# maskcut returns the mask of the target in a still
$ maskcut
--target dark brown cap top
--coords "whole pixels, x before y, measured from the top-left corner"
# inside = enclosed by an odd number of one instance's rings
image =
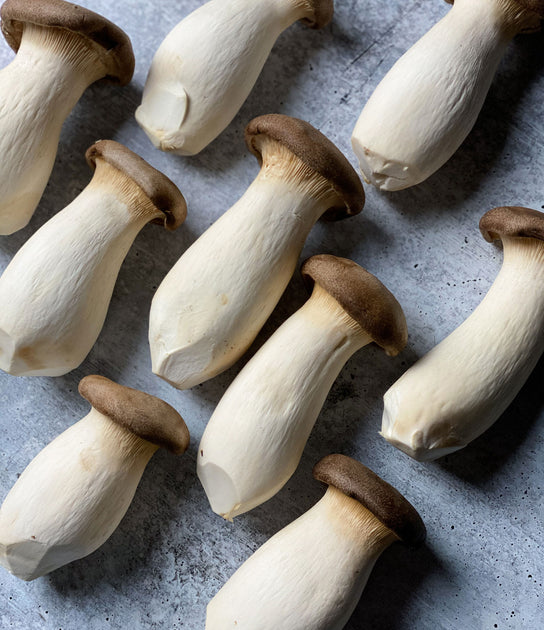
[[[503,236],[532,238],[540,240],[544,240],[544,213],[532,209],[521,207],[497,207],[484,214],[479,223],[480,230],[484,238],[489,242],[500,240]]]
[[[141,438],[157,445],[165,448],[176,454],[181,454],[188,448],[190,438],[188,430],[182,418],[176,410],[168,404],[160,399],[148,394],[116,383],[104,377],[96,375],[91,375],[82,379],[79,384],[79,393],[98,411]]]
[[[108,54],[105,58],[107,65],[107,79],[122,85],[128,84],[132,78],[135,62],[132,46],[129,38],[119,27],[100,15],[78,5],[60,0],[6,0],[0,9],[1,25],[2,32],[11,48],[17,52],[21,42],[24,23],[30,23],[40,26],[61,28],[77,33],[95,42],[106,50]]]
[[[324,215],[328,220],[338,220],[360,213],[364,206],[365,195],[362,183],[354,169],[339,149],[319,131],[307,122],[287,116],[278,114],[270,114],[255,118],[246,126],[245,137],[247,147],[258,159],[262,164],[262,158],[255,139],[260,135],[267,136],[283,145],[313,170],[328,180],[339,198],[338,205],[330,208]]]
[[[416,510],[398,491],[361,463],[349,457],[339,454],[334,454],[325,457],[314,466],[313,473],[314,478],[338,489],[347,496],[357,500],[366,508],[372,512],[386,527],[392,531],[407,545],[414,546],[421,544],[426,538],[426,528],[420,516]]]
[[[341,305],[349,316],[356,321],[367,334],[391,356],[398,354],[407,344],[407,325],[402,308],[391,292],[374,276],[351,260],[323,254],[314,256],[305,261],[300,271],[308,287],[312,288],[315,283],[321,286]]]
[[[87,162],[91,168],[96,168],[96,159],[101,159],[113,166],[135,182],[150,200],[155,207],[164,214],[164,220],[158,219],[154,223],[162,223],[168,230],[174,230],[184,222],[187,212],[186,202],[182,194],[174,183],[167,177],[125,146],[112,140],[100,140],[91,146],[86,153]]]
[[[332,19],[334,12],[334,4],[333,0],[308,0],[308,3],[311,7],[314,13],[312,18],[305,18],[300,21],[311,28],[318,29],[322,28],[328,25]]]

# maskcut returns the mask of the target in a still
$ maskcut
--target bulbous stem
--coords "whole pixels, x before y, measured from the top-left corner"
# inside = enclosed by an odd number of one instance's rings
[[[236,626],[269,630],[341,630],[347,622],[359,600],[375,562],[383,550],[397,539],[374,515],[355,500],[330,487],[323,498],[305,514],[276,534],[245,562],[209,603],[207,610],[206,630],[224,630]]]
[[[48,28],[27,24],[24,29],[21,45],[14,61],[0,72],[0,154],[2,158],[0,166],[0,234],[10,234],[23,227],[28,223],[41,197],[50,175],[56,155],[62,124],[87,87],[106,73],[98,51],[89,41],[64,29]]]
[[[311,9],[306,2],[298,0],[211,0],[189,15],[172,30],[163,42],[154,57],[145,86],[142,103],[136,113],[137,120],[154,144],[162,150],[187,155],[198,153],[225,129],[234,117],[252,89],[277,38],[283,30],[299,19],[311,16]]]
[[[12,488],[0,509],[0,564],[21,579],[32,580],[91,553],[106,541],[116,528],[129,507],[146,465],[158,447],[138,437],[93,409],[88,415],[57,437],[34,458]]]
[[[537,239],[504,237],[504,262],[501,270],[485,298],[468,319],[444,340],[411,367],[384,395],[385,407],[381,434],[400,449],[419,460],[431,460],[462,448],[492,425],[512,401],[530,374],[544,350],[544,243]]]
[[[358,157],[365,180],[383,190],[393,191],[403,189],[420,183],[441,167],[454,153],[472,129],[481,109],[497,67],[510,40],[517,33],[533,23],[534,18],[519,10],[519,4],[505,0],[455,0],[455,4],[446,16],[401,57],[378,86],[361,113],[352,136],[353,147]]]
[[[99,163],[94,179],[75,200],[38,230],[17,253],[0,278],[0,300],[4,306],[0,312],[0,368],[14,375],[41,375],[56,376],[66,373],[80,364],[93,346],[102,328],[120,266],[139,231],[148,221],[161,215],[137,187],[107,163]]]
[[[183,389],[191,387],[217,375],[232,365],[249,347],[277,303],[294,271],[304,243],[314,223],[331,205],[332,188],[325,179],[313,173],[297,158],[279,158],[275,152],[273,157],[265,157],[261,172],[240,200],[206,231],[183,255],[162,282],[153,299],[151,310],[149,338],[154,372],[176,387]]]
[[[313,295],[305,305],[282,325],[242,370],[221,399],[204,433],[199,449],[197,471],[214,511],[228,520],[266,501],[279,491],[295,471],[310,433],[332,385],[344,365],[353,353],[372,340],[361,329],[325,291],[316,285]]]

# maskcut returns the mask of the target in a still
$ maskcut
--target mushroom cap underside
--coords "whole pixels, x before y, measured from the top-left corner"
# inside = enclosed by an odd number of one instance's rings
[[[356,321],[367,334],[391,356],[398,354],[407,344],[407,324],[402,308],[392,293],[374,276],[351,260],[330,255],[323,254],[311,257],[303,263],[301,272],[305,282],[310,289],[317,283],[335,299],[352,319]]]
[[[481,232],[484,238],[489,242],[500,240],[505,236],[510,237],[520,237],[531,238],[539,240],[544,240],[544,213],[529,208],[512,206],[507,206],[503,207],[497,207],[484,214],[480,221],[479,226]]]
[[[357,500],[366,508],[372,512],[385,526],[393,532],[405,543],[412,546],[420,545],[426,538],[426,528],[418,512],[398,491],[361,463],[349,457],[339,454],[333,454],[325,457],[314,466],[313,473],[314,478],[338,489],[347,496]]]
[[[281,144],[314,171],[329,181],[338,198],[338,204],[328,209],[323,218],[331,220],[339,220],[360,213],[365,204],[365,194],[360,178],[344,155],[329,139],[307,122],[289,116],[277,114],[267,114],[254,119],[246,126],[245,137],[247,147],[257,158],[261,164],[263,159],[255,139],[262,134]]]
[[[128,84],[133,76],[135,61],[131,41],[127,34],[117,26],[102,16],[78,5],[60,0],[6,0],[0,9],[1,29],[6,41],[16,53],[20,46],[25,23],[52,28],[64,29],[85,37],[101,46],[107,53],[104,58],[107,68],[106,79],[124,85]]]
[[[320,29],[328,25],[332,20],[334,13],[334,0],[307,0],[313,12],[313,17],[309,18],[304,18],[300,21],[310,28],[316,29]]]
[[[190,438],[187,426],[178,412],[166,402],[149,394],[116,383],[104,377],[96,375],[89,375],[81,380],[78,388],[79,392],[95,409],[115,422],[141,438],[167,449],[176,454],[181,454],[188,448]]]
[[[137,184],[155,207],[164,214],[164,219],[155,219],[154,222],[163,224],[168,230],[174,230],[184,222],[187,212],[186,202],[182,194],[174,183],[167,177],[125,146],[112,140],[99,140],[86,151],[86,159],[90,167],[95,169],[97,159],[102,159],[123,173]]]
[[[513,6],[518,5],[522,9],[529,12],[535,13],[540,19],[544,19],[544,0],[510,0]],[[448,3],[453,5],[455,0],[444,0]]]

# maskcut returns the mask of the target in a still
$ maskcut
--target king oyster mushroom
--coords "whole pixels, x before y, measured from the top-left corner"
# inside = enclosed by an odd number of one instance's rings
[[[480,221],[480,230],[487,241],[501,240],[504,248],[504,261],[501,271],[484,299],[468,319],[445,339],[411,367],[384,395],[385,406],[381,434],[396,447],[418,460],[432,460],[462,448],[490,427],[510,404],[535,366],[544,349],[544,214],[531,209],[515,207],[500,207],[487,212]]]
[[[83,378],[79,385],[79,392],[93,407],[88,415],[58,436],[33,459],[8,494],[0,509],[0,564],[22,580],[32,580],[93,552],[110,537],[127,511],[148,461],[159,447],[164,447],[176,454],[184,453],[189,443],[189,433],[181,416],[168,404],[153,396],[115,383],[103,377],[94,375]]]
[[[12,63],[0,71],[0,225],[0,234],[10,234],[24,227],[29,221],[42,195],[53,167],[63,123],[87,87],[101,78],[123,85],[130,82],[134,68],[134,56],[129,38],[123,31],[103,17],[79,6],[62,0],[7,0],[0,9],[1,30],[8,43],[18,53]]]
[[[285,29],[296,21],[301,20],[312,28],[322,28],[331,21],[333,13],[333,0],[212,0],[195,10],[172,30],[163,42],[154,57],[145,86],[142,103],[136,112],[137,120],[157,148],[183,155],[192,155],[201,151],[228,126],[250,93],[278,36]]]
[[[89,165],[96,169],[91,182],[73,202],[42,226],[19,250],[0,278],[0,369],[15,375],[62,375],[78,366],[92,348],[102,328],[120,266],[139,231],[149,222],[159,222],[172,231],[185,220],[186,205],[182,194],[170,180],[124,146],[112,141],[99,141],[89,148],[86,154]]]
[[[246,128],[246,144],[262,165],[260,173],[239,201],[206,231],[183,255],[161,283],[152,302],[149,334],[153,371],[179,389],[189,388],[215,376],[230,367],[247,350],[279,300],[294,271],[305,240],[315,222],[321,217],[339,219],[359,213],[364,205],[364,191],[358,176],[341,152],[322,134],[306,122],[281,115],[266,115],[254,119]]]
[[[271,538],[242,565],[210,602],[207,608],[206,630],[229,630],[234,627],[246,630],[341,630],[355,609],[374,565],[381,553],[394,542],[401,541],[413,546],[420,544],[425,540],[425,527],[417,511],[399,492],[359,462],[342,455],[328,455],[314,467],[313,476],[329,486],[323,498],[311,509]]]
[[[497,67],[511,39],[518,33],[536,31],[544,17],[544,0],[456,0],[450,12],[406,53],[397,62],[378,86],[362,111],[353,133],[352,143],[366,181],[383,190],[392,191],[404,189],[422,182],[440,168],[455,152],[474,126],[490,86]]]
[[[309,259],[302,267],[302,273],[309,285],[313,285],[312,295],[305,305],[282,325],[245,366],[224,394],[211,418],[200,443],[197,464],[197,471],[213,510],[225,518],[230,519],[248,511],[267,500],[279,491],[295,471],[308,438],[332,384],[351,355],[362,347],[374,341],[393,357],[405,346],[407,339],[406,321],[399,303],[378,279],[350,260],[320,254]]]

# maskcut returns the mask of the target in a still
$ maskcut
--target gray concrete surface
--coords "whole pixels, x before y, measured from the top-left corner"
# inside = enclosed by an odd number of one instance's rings
[[[323,491],[311,477],[312,464],[327,453],[340,452],[356,457],[397,487],[418,508],[429,530],[425,547],[412,552],[399,545],[388,550],[379,561],[347,630],[539,630],[544,627],[544,563],[542,550],[544,465],[544,361],[540,362],[520,394],[498,423],[463,451],[432,464],[417,464],[378,437],[384,391],[408,366],[467,317],[483,297],[501,266],[501,250],[484,242],[477,228],[480,216],[492,206],[512,204],[544,209],[544,35],[518,36],[506,53],[474,131],[451,161],[424,184],[402,193],[382,194],[368,187],[365,213],[349,221],[315,226],[302,257],[322,252],[351,257],[377,275],[395,294],[405,309],[410,333],[408,348],[394,360],[373,346],[360,352],[345,367],[329,395],[296,474],[274,499],[231,524],[212,514],[195,474],[196,450],[204,427],[218,400],[244,362],[211,381],[186,392],[177,392],[151,373],[147,341],[148,308],[155,288],[182,252],[241,195],[259,169],[243,143],[243,127],[254,116],[275,111],[307,119],[339,145],[356,165],[348,138],[362,106],[395,60],[450,8],[439,0],[346,0],[337,2],[334,24],[317,33],[296,24],[281,36],[250,98],[224,134],[196,158],[186,159],[156,152],[133,119],[153,53],[166,33],[201,2],[197,0],[126,1],[86,0],[80,3],[109,17],[130,33],[138,60],[133,84],[123,89],[98,84],[88,89],[63,129],[57,161],[44,197],[29,227],[0,241],[0,271],[30,235],[73,198],[91,178],[83,157],[85,149],[99,137],[122,141],[172,178],[188,198],[188,221],[173,235],[151,225],[140,234],[121,269],[105,327],[90,355],[78,369],[61,378],[18,378],[0,374],[0,500],[4,497],[34,455],[50,440],[87,412],[88,404],[77,395],[77,383],[85,374],[98,373],[165,398],[185,416],[193,440],[188,452],[179,458],[160,452],[151,460],[129,511],[112,538],[92,555],[28,584],[0,572],[0,628],[69,630],[174,628],[203,629],[206,603],[241,563],[269,537],[312,505]],[[249,355],[306,299],[298,272]],[[10,62],[13,53],[0,41],[0,67]]]

